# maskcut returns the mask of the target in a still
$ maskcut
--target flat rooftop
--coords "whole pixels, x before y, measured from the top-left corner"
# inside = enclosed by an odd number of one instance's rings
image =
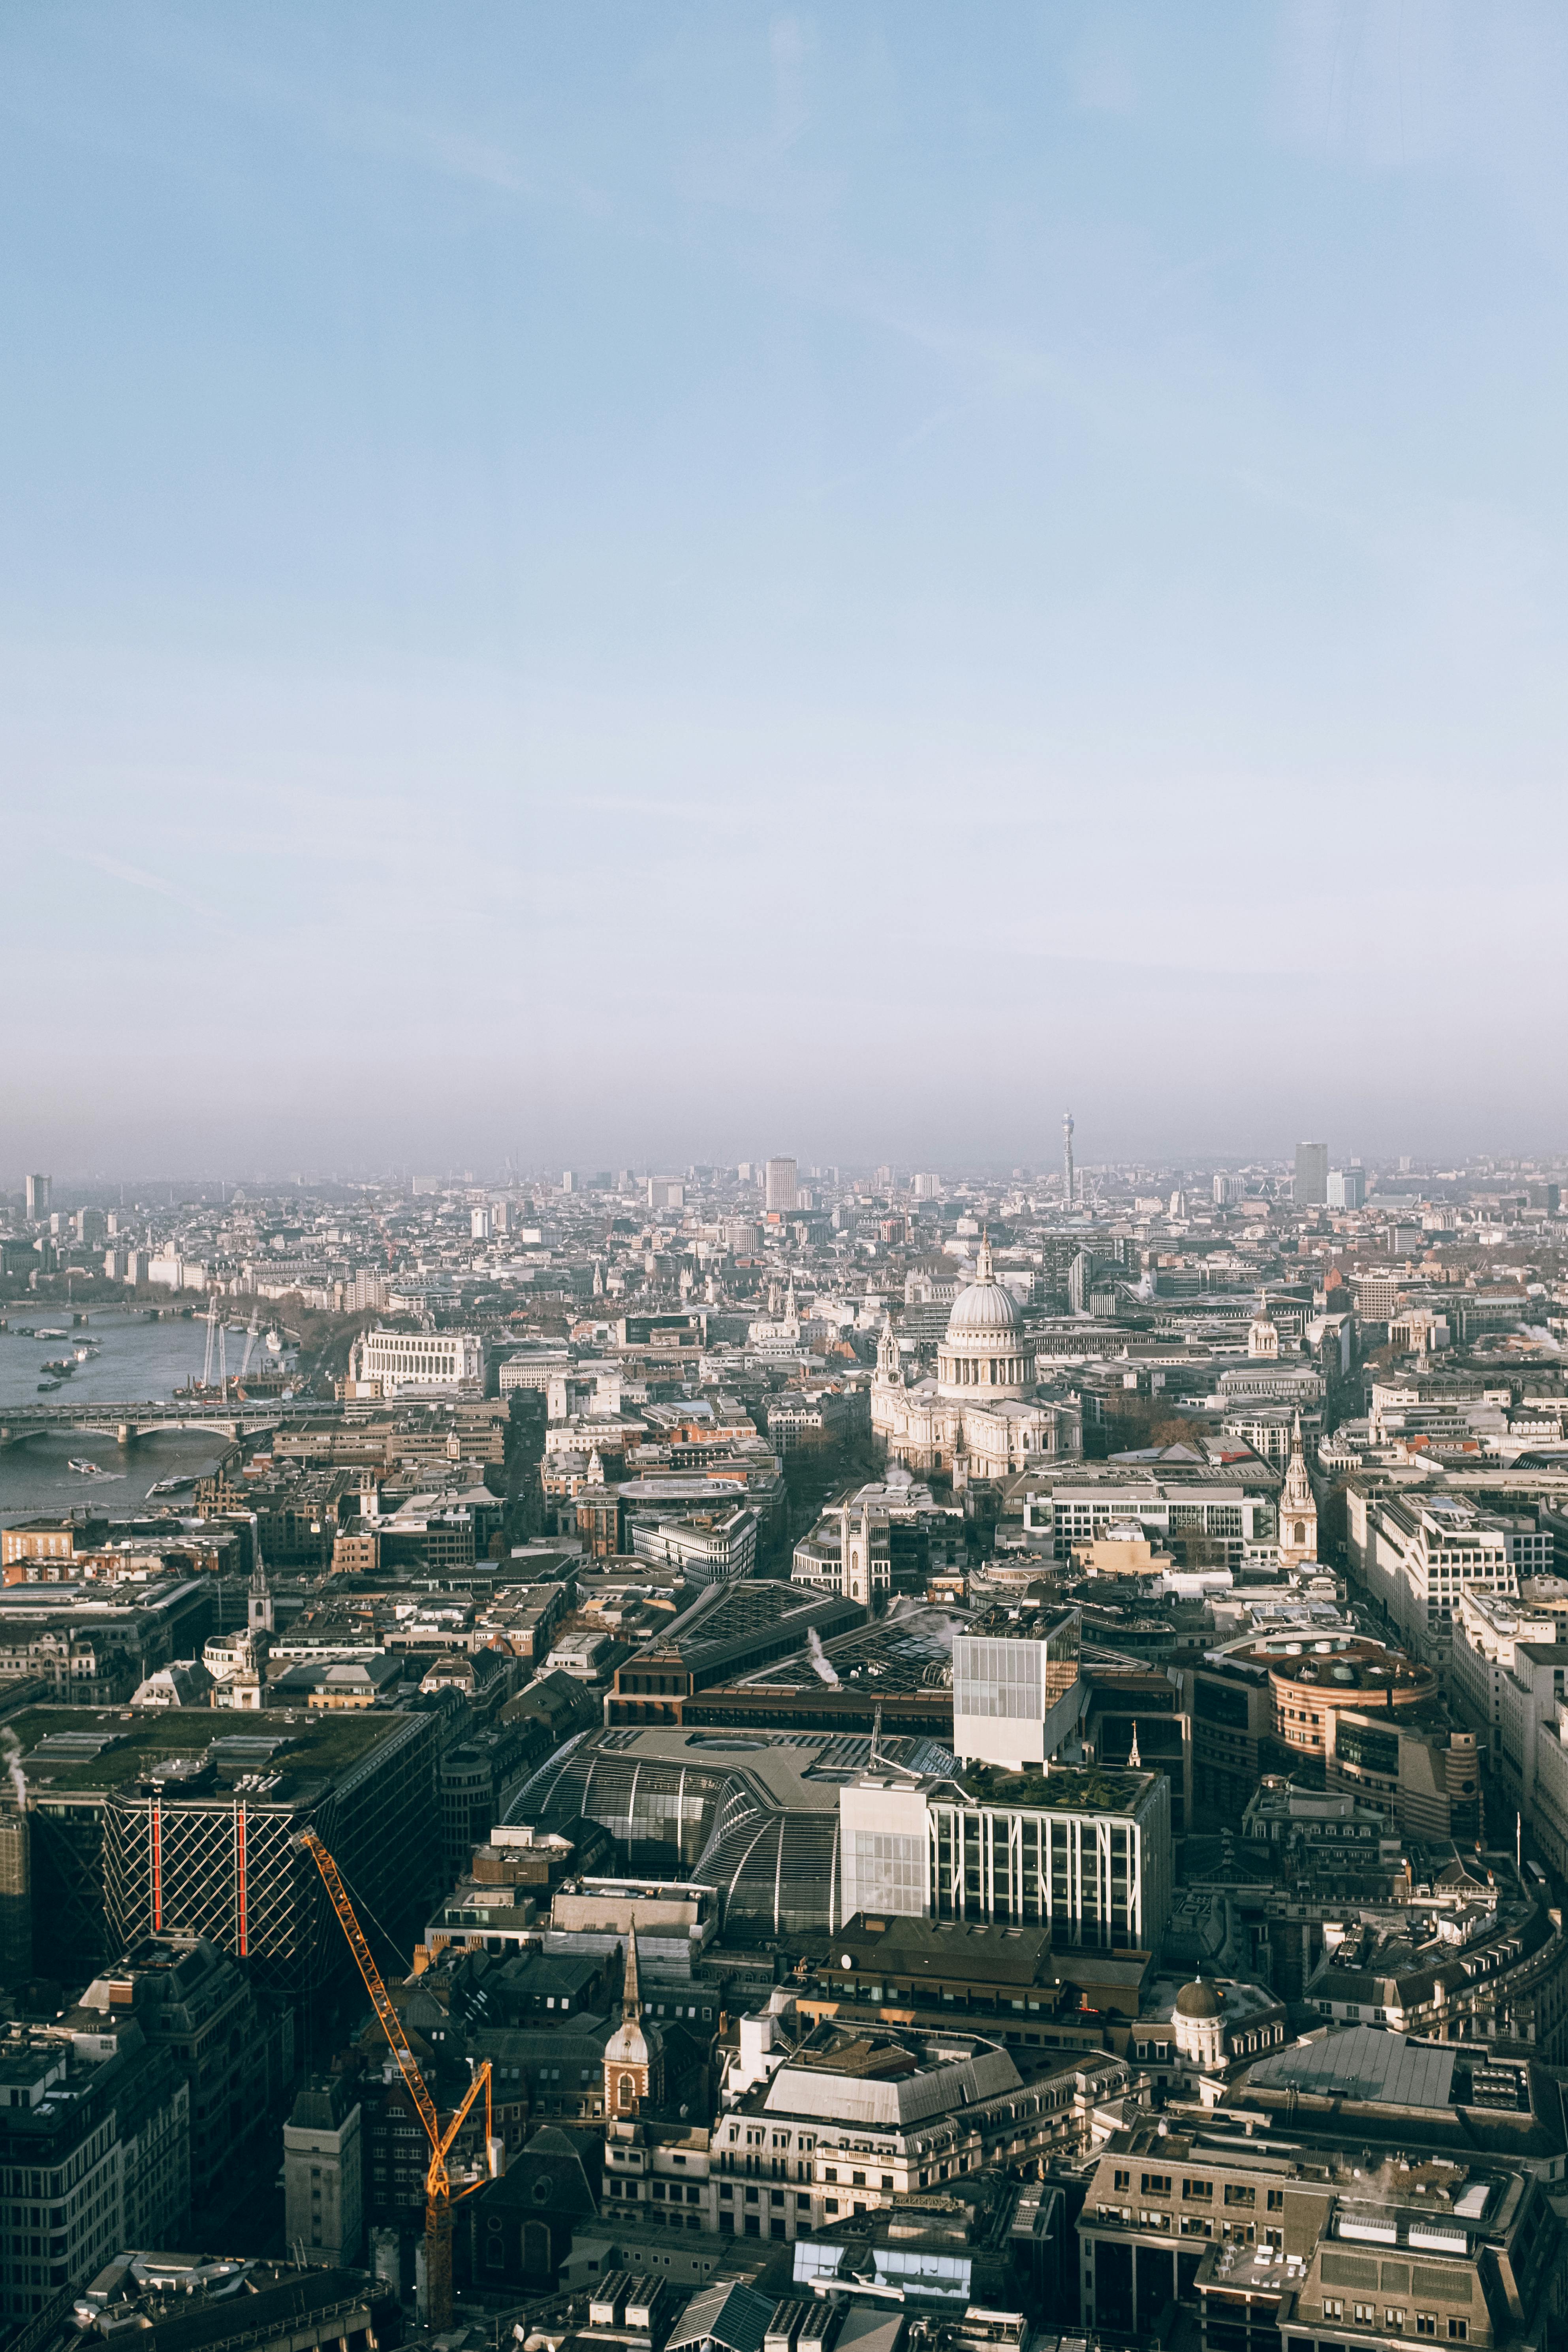
[[[973,1765],[961,1766],[951,1777],[966,1796],[977,1802],[1024,1808],[1132,1815],[1161,1775],[1152,1772],[1118,1769],[1099,1765],[1077,1766],[1052,1764],[1048,1772],[1022,1771]]]
[[[227,1717],[209,1708],[137,1710],[40,1706],[25,1710],[9,1724],[22,1748],[22,1769],[34,1796],[95,1795],[126,1788],[146,1776],[157,1763],[178,1759],[198,1764],[211,1753],[221,1784],[228,1787],[241,1773],[280,1774],[275,1801],[287,1803],[304,1781],[332,1779],[349,1770],[414,1718],[403,1711],[268,1710],[256,1717]]]
[[[860,1625],[825,1642],[822,1655],[832,1675],[822,1673],[807,1648],[738,1677],[734,1687],[795,1692],[832,1689],[835,1679],[840,1687],[875,1695],[926,1689],[943,1696],[949,1693],[953,1635],[971,1630],[966,1613],[928,1604],[889,1614],[874,1625]]]

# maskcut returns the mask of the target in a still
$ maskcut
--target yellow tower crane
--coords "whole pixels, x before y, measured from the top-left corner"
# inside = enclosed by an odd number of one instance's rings
[[[437,2330],[449,2326],[453,2315],[451,2205],[482,2185],[489,2171],[453,2191],[447,2166],[448,2154],[481,2089],[484,2095],[487,2165],[492,2164],[491,2067],[488,2059],[478,2068],[461,2105],[443,2131],[435,2102],[426,2084],[398,2014],[384,1983],[334,1861],[321,1840],[308,1828],[300,1838],[315,1862],[374,2004],[379,2021],[426,2129],[430,2149],[426,2185],[426,2292],[427,2322]]]

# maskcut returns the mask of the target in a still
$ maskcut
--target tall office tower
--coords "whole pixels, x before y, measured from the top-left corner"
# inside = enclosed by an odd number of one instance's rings
[[[1328,1197],[1328,1155],[1326,1144],[1313,1141],[1300,1141],[1296,1147],[1293,1199],[1297,1205],[1326,1205]]]
[[[38,1222],[47,1215],[50,1208],[51,1178],[45,1174],[27,1174],[26,1181],[26,1217],[29,1222]]]
[[[787,1212],[795,1210],[797,1205],[796,1162],[794,1157],[780,1157],[768,1160],[765,1170],[765,1208],[769,1211]]]
[[[1366,1186],[1364,1167],[1358,1163],[1352,1163],[1345,1169],[1331,1171],[1327,1181],[1327,1205],[1345,1210],[1360,1210],[1365,1206]]]
[[[1075,1202],[1075,1181],[1073,1139],[1075,1124],[1071,1112],[1067,1111],[1063,1118],[1064,1154],[1064,1195],[1066,1207],[1071,1209]]]
[[[1223,1207],[1232,1205],[1242,1198],[1242,1190],[1239,1179],[1228,1173],[1221,1172],[1213,1177],[1212,1198],[1214,1205]]]

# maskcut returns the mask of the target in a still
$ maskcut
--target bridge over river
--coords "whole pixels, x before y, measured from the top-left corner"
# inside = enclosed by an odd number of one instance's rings
[[[127,1449],[143,1438],[166,1431],[210,1433],[230,1442],[324,1418],[335,1418],[340,1410],[335,1404],[297,1400],[247,1402],[207,1398],[117,1403],[64,1398],[36,1405],[0,1408],[0,1449],[22,1445],[34,1437],[65,1432],[109,1435]]]

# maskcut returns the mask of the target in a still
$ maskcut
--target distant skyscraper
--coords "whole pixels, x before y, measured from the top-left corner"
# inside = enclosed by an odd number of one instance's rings
[[[1070,1209],[1075,1202],[1075,1180],[1073,1139],[1075,1124],[1072,1114],[1067,1110],[1063,1118],[1064,1156],[1064,1198],[1066,1206]]]
[[[765,1170],[765,1206],[768,1211],[793,1212],[797,1206],[796,1160],[793,1157],[779,1157],[768,1160]]]
[[[1228,1173],[1221,1172],[1213,1177],[1212,1198],[1214,1205],[1224,1207],[1232,1205],[1242,1198],[1242,1188],[1239,1179]]]
[[[26,1180],[26,1217],[29,1222],[40,1222],[49,1213],[51,1194],[51,1178],[46,1174],[28,1174]]]
[[[1328,1154],[1326,1143],[1300,1140],[1296,1147],[1293,1198],[1296,1205],[1326,1205],[1328,1197]]]
[[[1343,1210],[1359,1210],[1364,1207],[1366,1197],[1366,1183],[1364,1168],[1358,1163],[1352,1163],[1347,1169],[1331,1171],[1328,1178],[1327,1195],[1328,1205]]]

